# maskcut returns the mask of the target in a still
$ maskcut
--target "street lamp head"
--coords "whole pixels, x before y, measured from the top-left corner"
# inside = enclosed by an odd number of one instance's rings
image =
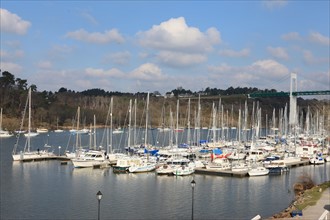
[[[99,190],[96,195],[97,200],[100,201],[102,198],[102,194]]]
[[[194,188],[196,184],[195,180],[193,179],[191,182],[191,187]]]

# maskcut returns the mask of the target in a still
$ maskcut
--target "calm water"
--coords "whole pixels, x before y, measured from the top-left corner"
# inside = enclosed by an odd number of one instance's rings
[[[194,205],[194,219],[250,219],[258,214],[264,217],[268,217],[286,208],[291,202],[295,195],[287,190],[292,190],[292,186],[304,172],[310,175],[317,184],[330,179],[330,163],[319,166],[305,166],[291,169],[290,174],[240,178],[200,175],[182,177],[166,176],[158,176],[154,173],[134,174],[113,174],[112,169],[74,169],[71,164],[61,165],[59,161],[24,162],[12,162],[11,153],[17,138],[13,137],[8,139],[0,139],[1,165],[1,219],[97,219],[97,206],[96,193],[100,190],[103,195],[101,202],[101,219],[191,219],[192,191],[190,184],[193,177],[196,181]],[[32,139],[33,149],[40,148],[46,143],[55,146],[53,150],[58,153],[60,145],[62,153],[68,145],[72,146],[69,131],[61,134],[51,132],[47,134],[42,134]],[[167,137],[150,136],[156,143]],[[124,141],[119,139],[120,134],[113,142],[123,145]],[[86,135],[82,140],[87,146],[90,138]],[[101,130],[97,134],[101,139]]]

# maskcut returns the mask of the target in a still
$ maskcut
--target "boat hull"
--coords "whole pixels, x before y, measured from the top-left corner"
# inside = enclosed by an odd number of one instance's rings
[[[261,168],[257,168],[249,170],[249,173],[248,171],[249,176],[261,176],[268,175],[269,173],[269,169],[262,167]]]
[[[76,168],[85,168],[99,166],[105,166],[109,165],[109,162],[104,160],[100,161],[96,160],[86,160],[72,159],[73,166]]]
[[[129,168],[129,172],[132,173],[140,173],[154,171],[156,169],[156,165],[152,164],[147,164],[149,165],[134,166],[130,166]]]

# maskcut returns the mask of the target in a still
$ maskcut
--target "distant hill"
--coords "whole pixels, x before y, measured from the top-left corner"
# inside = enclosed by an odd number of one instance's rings
[[[99,127],[105,125],[107,119],[111,98],[113,98],[113,127],[124,127],[128,125],[129,105],[130,100],[137,102],[136,115],[136,124],[144,127],[146,98],[147,94],[138,92],[134,94],[130,93],[112,92],[105,91],[102,89],[89,89],[81,92],[77,92],[64,88],[60,88],[58,92],[42,91],[37,91],[37,85],[28,85],[27,80],[20,79],[5,70],[0,78],[0,107],[3,108],[3,120],[2,127],[11,130],[15,130],[19,128],[26,101],[28,88],[31,87],[33,91],[32,96],[32,104],[33,128],[42,127],[53,129],[57,126],[71,128],[74,124],[78,106],[81,106],[81,115],[80,122],[82,126],[89,127],[93,120],[94,114],[96,117],[96,122]],[[203,91],[194,92],[181,88],[174,89],[162,96],[156,91],[150,94],[149,117],[151,122],[149,126],[156,127],[170,125],[170,112],[172,110],[173,120],[176,121],[177,101],[179,98],[179,126],[186,127],[188,116],[188,103],[190,99],[190,126],[195,126],[199,97],[201,106],[201,115],[200,119],[202,127],[211,127],[212,123],[212,105],[216,106],[217,110],[217,117],[218,128],[221,118],[227,126],[237,126],[238,113],[239,109],[244,110],[245,102],[247,102],[248,110],[248,121],[253,120],[252,111],[260,107],[264,127],[266,114],[271,121],[274,108],[277,121],[280,114],[280,109],[284,109],[289,103],[289,97],[248,99],[247,94],[255,92],[277,92],[273,89],[269,90],[260,90],[256,88],[236,88],[230,87],[224,90],[213,88],[207,88]],[[329,112],[329,102],[323,101],[298,98],[299,113],[303,119],[306,115],[309,106],[314,118],[316,114],[328,116],[325,112]],[[219,105],[221,97],[221,106]]]

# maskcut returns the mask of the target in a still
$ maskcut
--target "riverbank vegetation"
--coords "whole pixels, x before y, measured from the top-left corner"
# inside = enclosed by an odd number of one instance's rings
[[[318,185],[315,185],[312,179],[308,174],[304,173],[299,178],[297,182],[293,185],[293,189],[295,194],[295,198],[288,208],[279,213],[274,215],[273,218],[290,218],[293,211],[302,210],[309,206],[314,206],[321,197],[324,190],[330,187],[330,181],[328,181]]]

